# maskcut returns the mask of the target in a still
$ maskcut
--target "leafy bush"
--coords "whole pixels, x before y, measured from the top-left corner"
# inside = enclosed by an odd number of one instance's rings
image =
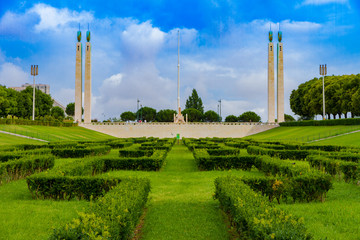
[[[42,156],[26,156],[19,159],[6,162],[0,163],[0,183],[7,182],[25,177],[34,173],[38,171],[43,171],[50,168],[54,167],[54,160],[55,160],[54,156],[48,155]]]
[[[71,127],[79,125],[77,123],[73,123],[54,121],[47,121],[35,120],[35,121],[24,119],[14,119],[4,118],[0,118],[0,124],[15,125],[34,125],[47,126],[66,127]]]
[[[78,147],[68,148],[62,148],[58,149],[56,148],[52,149],[51,153],[56,156],[63,158],[76,158],[88,156],[90,155],[93,156],[108,154],[110,152],[111,148],[110,146],[94,146],[88,147],[76,146]]]
[[[268,155],[272,157],[277,157],[281,159],[287,159],[304,160],[311,152],[304,150],[277,150],[259,147],[257,146],[248,146],[247,148],[247,152],[250,154],[263,155]]]
[[[238,178],[234,177],[224,177],[215,179],[215,198],[219,200],[220,204],[225,211],[230,214],[233,223],[238,231],[244,234],[248,239],[279,239],[283,240],[292,239],[311,239],[310,233],[308,234],[304,224],[304,220],[293,216],[282,210],[276,208],[263,196],[256,193]]]
[[[99,198],[86,213],[79,213],[79,218],[75,219],[70,223],[58,229],[55,229],[50,239],[130,239],[142,213],[142,211],[146,203],[150,189],[150,182],[146,179],[123,179],[119,184],[110,191],[103,197]]]

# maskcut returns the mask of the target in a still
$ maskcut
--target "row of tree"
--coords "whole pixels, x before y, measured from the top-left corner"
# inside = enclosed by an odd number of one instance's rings
[[[219,114],[211,110],[204,112],[204,107],[201,99],[198,95],[196,90],[193,89],[192,93],[186,101],[185,108],[182,112],[184,116],[188,115],[188,121],[193,122],[217,122],[221,121]],[[157,113],[155,109],[148,107],[143,107],[134,113],[129,111],[124,112],[120,115],[121,121],[133,121],[138,120],[150,122],[154,121],[161,122],[174,122],[174,114],[177,114],[177,111],[169,109],[161,110]],[[228,122],[257,122],[261,121],[260,116],[253,112],[246,112],[241,115],[237,117],[233,115],[226,117],[225,121]]]
[[[29,119],[32,117],[33,99],[33,87],[28,87],[24,90],[20,92],[0,85],[0,117],[5,118],[9,116],[25,119]],[[59,107],[53,107],[53,101],[51,97],[40,90],[36,89],[35,94],[36,94],[35,101],[35,115],[37,119],[43,119],[46,115],[48,119],[54,119],[63,120],[65,116],[63,110]]]
[[[334,120],[337,115],[340,119],[343,114],[347,119],[349,112],[351,117],[360,116],[360,74],[356,75],[330,76],[325,77],[325,110],[329,120],[332,114]],[[297,86],[299,88],[292,91],[290,98],[290,106],[293,112],[298,115],[304,120],[313,119],[315,115],[322,115],[323,110],[322,79],[315,78]]]

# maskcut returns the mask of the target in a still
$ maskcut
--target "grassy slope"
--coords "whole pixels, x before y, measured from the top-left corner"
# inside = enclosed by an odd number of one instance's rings
[[[342,240],[355,239],[359,239],[360,233],[359,223],[360,221],[360,190],[358,185],[341,182],[334,182],[334,188],[328,192],[326,201],[323,203],[320,202],[308,203],[284,204],[280,205],[281,208],[298,216],[304,217],[306,226],[309,231],[314,237],[314,239]]]
[[[70,221],[77,216],[77,211],[83,211],[86,206],[88,206],[88,203],[84,201],[62,201],[40,200],[33,200],[31,195],[27,188],[26,180],[20,180],[0,186],[0,239],[8,240],[13,239],[47,239],[52,231],[52,227],[62,226],[65,223]]]
[[[7,134],[0,133],[0,145],[6,145],[23,144],[44,144],[44,142],[42,142],[25,138],[14,136]]]
[[[22,135],[29,136],[50,141],[74,140],[102,140],[111,138],[115,138],[114,137],[101,133],[91,130],[80,127],[56,127],[38,126],[16,125],[0,125],[0,130],[17,133]]]
[[[336,137],[328,139],[315,142],[311,143],[311,145],[334,145],[353,146],[360,146],[360,132],[356,132],[358,133],[354,133]]]
[[[350,132],[356,130],[360,129],[360,126],[306,126],[302,127],[280,127],[273,129],[260,133],[249,136],[246,138],[250,138],[258,140],[262,139],[269,140],[285,140],[292,141],[307,142],[312,140],[335,135],[342,133]]]
[[[143,240],[157,239],[230,239],[226,225],[220,211],[218,202],[213,200],[212,196],[214,193],[214,179],[219,176],[231,174],[239,176],[252,175],[263,175],[256,171],[249,172],[233,170],[231,171],[217,171],[199,172],[196,167],[194,159],[191,152],[184,145],[175,145],[166,160],[166,165],[162,171],[156,172],[115,171],[107,174],[113,176],[136,176],[147,177],[151,179],[152,190],[150,195],[150,199],[143,229]]]

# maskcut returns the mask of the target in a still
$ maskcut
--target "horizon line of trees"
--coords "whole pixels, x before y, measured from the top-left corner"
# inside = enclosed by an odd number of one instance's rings
[[[24,119],[32,119],[33,99],[33,88],[30,86],[20,92],[2,85],[0,85],[0,117],[3,118],[8,118],[8,117]],[[50,95],[43,93],[41,90],[35,89],[35,116],[36,120],[42,120],[51,121],[56,120],[63,121],[65,117],[65,114],[62,108],[56,106],[53,108],[53,101]]]
[[[328,120],[332,116],[334,120],[336,117],[341,118],[342,114],[347,119],[349,112],[351,117],[360,116],[360,74],[355,75],[331,76],[325,76],[325,109]],[[295,114],[299,115],[301,120],[308,120],[313,119],[315,115],[323,115],[322,78],[315,78],[299,85],[298,88],[293,90],[290,96],[290,105],[291,109]]]

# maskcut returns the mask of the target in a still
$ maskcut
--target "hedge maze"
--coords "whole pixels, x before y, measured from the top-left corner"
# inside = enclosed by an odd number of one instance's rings
[[[220,177],[215,180],[215,198],[218,199],[223,210],[229,214],[232,224],[236,226],[237,230],[249,239],[311,239],[312,237],[305,228],[303,218],[299,218],[277,208],[275,204],[300,202],[325,201],[327,192],[331,189],[334,181],[343,180],[349,183],[356,183],[359,178],[359,167],[360,149],[335,146],[313,146],[301,144],[245,140],[239,139],[185,139],[184,143],[193,153],[197,165],[200,170],[222,170],[235,168],[248,171],[254,168],[264,173],[264,177],[236,177],[232,176]]]
[[[79,217],[61,228],[55,229],[50,239],[127,239],[131,237],[146,204],[150,188],[150,180],[145,178],[129,177],[118,178],[98,175],[113,170],[131,170],[156,171],[161,168],[167,154],[175,143],[175,139],[137,138],[133,139],[120,139],[103,141],[83,142],[59,142],[46,145],[19,145],[2,148],[0,154],[0,183],[6,183],[17,179],[26,178],[28,188],[34,199],[71,200],[71,199],[86,200],[92,202],[86,212],[79,213]]]
[[[359,175],[360,149],[328,145],[308,145],[296,143],[213,138],[197,139],[182,139],[185,146],[179,145],[170,153],[165,169],[165,160],[175,143],[175,139],[140,138],[93,141],[80,141],[54,142],[44,145],[32,145],[28,144],[0,147],[0,185],[19,179],[25,179],[30,193],[34,200],[66,201],[75,200],[87,202],[88,207],[79,213],[75,219],[64,223],[54,229],[48,239],[131,239],[148,200],[151,182],[155,179],[166,177],[164,184],[172,188],[183,183],[190,189],[196,180],[188,180],[189,177],[199,180],[206,175],[210,186],[215,179],[215,193],[209,186],[209,192],[213,192],[213,198],[220,203],[221,208],[229,217],[231,224],[241,237],[248,239],[316,239],[307,227],[303,217],[286,210],[281,207],[299,203],[309,205],[314,203],[326,204],[330,191],[339,181],[348,186],[359,183]],[[175,153],[179,160],[172,167],[184,164],[182,156],[187,156],[187,162],[191,161],[192,168],[202,172],[181,173],[174,171],[166,172]],[[173,204],[173,198],[178,197],[176,191],[160,189],[160,194],[171,195],[169,204]],[[196,203],[195,196],[200,189],[193,188],[193,192],[189,193],[192,198],[192,203]],[[119,170],[129,170],[133,174],[113,172]],[[161,171],[154,174],[139,171]],[[181,198],[181,204],[185,204],[187,199]],[[177,209],[171,209],[171,214],[176,214]],[[210,220],[205,216],[205,224]],[[235,169],[236,175],[230,172]]]

